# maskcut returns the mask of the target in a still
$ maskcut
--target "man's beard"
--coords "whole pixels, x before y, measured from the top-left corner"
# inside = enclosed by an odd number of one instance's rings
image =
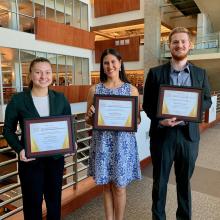
[[[186,53],[180,55],[176,55],[172,53],[171,54],[173,59],[179,61],[181,61],[185,59],[186,58],[188,54]]]

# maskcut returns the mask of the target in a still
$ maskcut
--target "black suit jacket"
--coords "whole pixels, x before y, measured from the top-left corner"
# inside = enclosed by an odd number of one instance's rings
[[[149,118],[151,119],[150,134],[151,137],[158,134],[162,132],[160,126],[158,126],[159,120],[156,116],[157,112],[158,97],[159,93],[159,88],[161,84],[168,85],[170,84],[170,76],[171,66],[169,61],[168,63],[150,69],[145,83],[143,103],[143,108]],[[202,110],[203,112],[208,109],[211,105],[211,98],[210,89],[207,77],[205,70],[197,67],[189,63],[190,72],[192,87],[203,88],[203,93]],[[198,141],[200,137],[199,128],[198,123],[189,122],[185,129],[187,138],[188,138],[192,141]]]
[[[3,130],[3,134],[9,145],[19,154],[22,149],[24,149],[24,118],[41,118],[37,111],[33,102],[30,89],[27,91],[21,92],[14,95],[11,100],[6,107],[4,127]],[[52,90],[48,90],[49,98],[49,102],[50,116],[71,115],[71,110],[70,105],[67,100],[63,94]],[[17,127],[18,121],[22,132],[21,137],[20,141],[16,133]]]

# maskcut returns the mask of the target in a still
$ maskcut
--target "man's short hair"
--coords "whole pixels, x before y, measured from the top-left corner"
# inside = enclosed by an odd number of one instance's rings
[[[169,35],[169,44],[171,41],[171,39],[174,34],[179,33],[186,33],[188,36],[190,40],[191,36],[191,35],[188,29],[184,27],[177,27],[173,29],[172,30]]]

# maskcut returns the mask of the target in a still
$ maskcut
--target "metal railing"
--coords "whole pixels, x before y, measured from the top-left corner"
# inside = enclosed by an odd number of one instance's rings
[[[3,124],[0,124],[0,174],[0,212],[0,219],[4,219],[22,210],[22,196],[21,192],[17,166],[18,159],[17,155],[7,144],[2,135]],[[63,180],[63,184],[62,188],[63,190],[69,187],[73,187],[75,184],[88,177],[87,174],[91,134],[92,127],[86,124],[84,118],[84,113],[83,113],[72,116],[75,118],[76,128],[76,140],[78,148],[74,156],[65,156],[65,160]]]
[[[220,90],[218,91],[216,91],[212,94],[215,95],[217,96],[217,103],[216,112],[219,113],[220,113]]]

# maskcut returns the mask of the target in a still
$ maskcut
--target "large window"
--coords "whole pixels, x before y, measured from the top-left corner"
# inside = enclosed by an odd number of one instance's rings
[[[74,83],[74,57],[67,57],[66,60],[66,70],[67,84],[69,85],[73,85]]]
[[[44,0],[38,0],[37,3],[36,2],[34,6],[35,10],[35,17],[41,17],[45,18],[46,16],[46,11],[45,13],[46,9],[46,6]]]
[[[0,81],[1,85],[0,86],[3,90],[3,100],[0,102],[7,104],[13,94],[17,92],[21,91],[28,87],[29,83],[29,67],[30,63],[34,58],[39,57],[45,57],[50,60],[52,66],[53,74],[53,81],[52,85],[85,85],[89,84],[89,60],[86,58],[77,57],[62,55],[48,53],[35,51],[14,49],[8,48],[0,48],[0,54],[1,58],[0,73],[1,80]]]
[[[17,0],[18,6],[18,10],[20,14],[26,15],[32,17],[34,16],[34,4],[33,2],[35,1],[29,0]]]
[[[52,66],[53,78],[52,84],[53,86],[58,85],[58,81],[59,77],[57,69],[57,56],[56,54],[48,53],[47,54],[47,58],[50,62]]]
[[[7,10],[8,11],[12,11],[16,12],[15,6],[16,0],[9,0],[11,1],[7,0],[1,0],[0,2],[1,4],[1,8]]]
[[[73,19],[73,26],[76,27],[80,28],[81,22],[81,17],[80,2],[78,0],[74,0],[74,5],[73,10],[74,8],[73,16],[74,14]]]
[[[64,0],[56,0],[56,10],[55,8],[56,12],[56,20],[55,18],[56,22],[62,23],[65,23],[65,15],[64,11],[65,13],[64,8],[65,8],[64,5]]]
[[[66,75],[66,67],[65,62],[66,64],[65,60],[66,62],[66,56],[62,55],[58,55],[57,58],[57,62],[58,66],[57,70],[58,70],[59,81],[59,85],[67,85],[66,80],[67,82]]]
[[[81,20],[80,18],[81,22],[81,29],[88,30],[88,5],[81,2]]]
[[[35,58],[36,58],[36,52],[27,50],[20,50],[20,62],[21,68],[22,82],[22,86],[21,91],[23,88],[27,88],[29,84],[29,65],[31,61]]]
[[[69,25],[83,29],[88,31],[88,5],[78,0],[39,0],[35,1],[31,0],[0,0],[0,27],[3,27],[22,31],[32,33],[34,33],[34,17],[42,17],[46,19]]]
[[[65,22],[67,24],[73,26],[73,15],[74,17],[73,11],[74,7],[73,2],[73,0],[66,0],[65,3],[65,19],[66,17]]]
[[[20,68],[18,60],[18,51],[15,49],[9,49],[3,48],[2,52],[1,53],[1,77],[3,93],[3,98],[2,103],[6,103],[10,100],[12,95],[18,90],[21,85],[21,81],[19,78],[19,72]],[[8,56],[10,53],[11,57]],[[10,58],[13,57],[13,60]]]
[[[13,29],[18,29],[18,19],[16,13],[17,12],[16,1],[14,0],[9,1],[7,0],[3,0],[1,1],[0,2],[0,26],[3,27]]]
[[[86,85],[84,84],[89,84],[89,59],[85,58],[82,58],[82,84]]]
[[[34,31],[34,5],[33,1],[29,0],[14,0],[6,1],[2,0],[4,1],[0,1],[0,19],[1,21],[0,26],[7,28],[23,31],[33,33]]]

